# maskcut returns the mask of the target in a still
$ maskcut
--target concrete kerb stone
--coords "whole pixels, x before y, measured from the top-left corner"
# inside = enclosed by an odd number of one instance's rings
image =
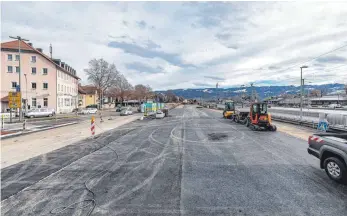
[[[28,130],[4,135],[0,136],[1,140],[11,138],[25,135],[37,132],[53,129],[57,128],[71,125],[79,123],[77,122],[71,122],[69,123],[68,123],[57,125],[52,126],[44,128],[37,129],[33,129],[29,131]]]

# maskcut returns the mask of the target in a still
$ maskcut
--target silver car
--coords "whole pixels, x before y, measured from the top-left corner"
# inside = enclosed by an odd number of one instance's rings
[[[56,112],[52,109],[44,108],[39,108],[31,110],[30,110],[24,115],[29,118],[40,117],[50,117],[54,115],[55,113]]]

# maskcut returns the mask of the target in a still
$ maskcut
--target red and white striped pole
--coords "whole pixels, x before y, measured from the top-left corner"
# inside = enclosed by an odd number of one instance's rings
[[[91,133],[93,137],[95,134],[95,118],[96,117],[92,116],[91,121]]]

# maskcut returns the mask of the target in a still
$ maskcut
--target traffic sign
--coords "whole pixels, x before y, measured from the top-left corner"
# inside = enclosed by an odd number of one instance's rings
[[[16,87],[16,92],[20,92],[20,86],[18,84]]]
[[[9,102],[9,108],[20,108],[21,106],[21,102],[20,97],[21,99],[20,92],[9,92],[8,96]]]

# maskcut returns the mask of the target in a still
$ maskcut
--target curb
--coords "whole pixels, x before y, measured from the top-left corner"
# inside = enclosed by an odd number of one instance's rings
[[[67,123],[53,126],[45,128],[39,129],[34,130],[36,129],[34,129],[29,131],[23,132],[19,132],[6,135],[0,136],[1,140],[11,138],[25,135],[37,132],[53,129],[62,127],[76,124],[79,122],[69,122],[71,123]]]

